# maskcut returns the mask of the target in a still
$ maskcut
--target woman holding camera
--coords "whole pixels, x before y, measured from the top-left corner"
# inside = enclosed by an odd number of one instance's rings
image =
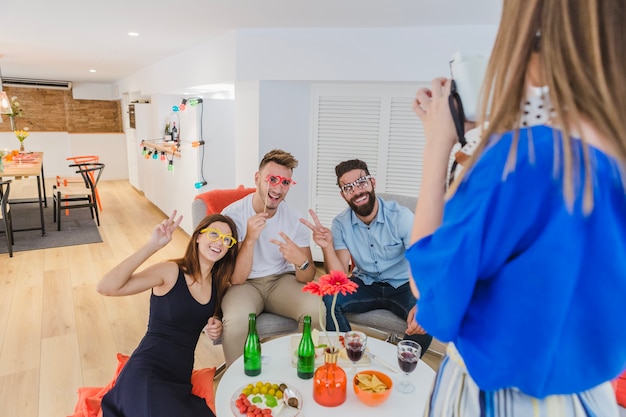
[[[446,193],[444,187],[450,153],[457,137],[448,102],[452,81],[442,78],[433,80],[431,88],[418,90],[413,109],[423,122],[426,138],[423,176],[413,229],[414,244],[407,252],[418,303],[417,319],[430,334],[449,342],[448,354],[442,363],[427,412],[428,416],[617,416],[615,397],[609,383],[626,367],[626,236],[626,19],[624,0],[504,0],[501,22],[484,81],[482,121],[486,121],[487,104],[490,99],[490,116],[479,146],[466,168]],[[523,116],[530,91],[548,91],[543,100],[549,121],[537,126]]]

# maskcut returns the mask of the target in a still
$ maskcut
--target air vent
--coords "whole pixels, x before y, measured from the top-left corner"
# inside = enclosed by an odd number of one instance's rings
[[[72,83],[67,81],[32,79],[16,78],[4,77],[2,80],[2,85],[8,87],[34,88],[51,89],[68,90],[72,88]]]

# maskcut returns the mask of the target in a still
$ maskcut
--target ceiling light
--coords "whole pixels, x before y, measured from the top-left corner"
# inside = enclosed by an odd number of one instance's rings
[[[96,70],[94,69],[90,69],[89,72],[92,73],[96,73]]]
[[[135,32],[128,32],[128,35],[131,36],[135,37],[139,36],[139,33]]]

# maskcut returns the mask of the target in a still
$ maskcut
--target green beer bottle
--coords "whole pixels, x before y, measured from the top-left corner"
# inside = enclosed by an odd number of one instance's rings
[[[261,344],[256,329],[256,313],[249,313],[249,326],[248,333],[244,347],[244,371],[247,376],[258,376],[261,372]]]
[[[297,372],[297,376],[302,379],[310,379],[313,377],[315,364],[315,349],[311,334],[311,317],[307,315],[304,317],[303,326],[303,333],[298,349]]]

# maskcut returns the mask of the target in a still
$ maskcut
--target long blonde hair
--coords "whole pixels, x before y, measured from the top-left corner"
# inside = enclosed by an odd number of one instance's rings
[[[486,120],[487,103],[491,97],[491,109],[488,126],[483,135],[483,139],[499,133],[519,129],[522,104],[525,99],[527,70],[533,51],[539,54],[540,75],[548,88],[555,114],[552,120],[563,132],[564,197],[570,207],[576,194],[574,183],[575,168],[570,133],[572,126],[582,133],[580,123],[583,119],[590,124],[608,141],[608,145],[623,165],[626,160],[626,6],[623,0],[504,0],[500,25],[483,84],[481,107],[482,121]],[[593,187],[588,146],[584,146],[584,206],[587,213],[593,208]],[[508,169],[514,169],[518,139],[516,134],[510,151]],[[469,164],[475,162],[487,143],[483,140]]]

